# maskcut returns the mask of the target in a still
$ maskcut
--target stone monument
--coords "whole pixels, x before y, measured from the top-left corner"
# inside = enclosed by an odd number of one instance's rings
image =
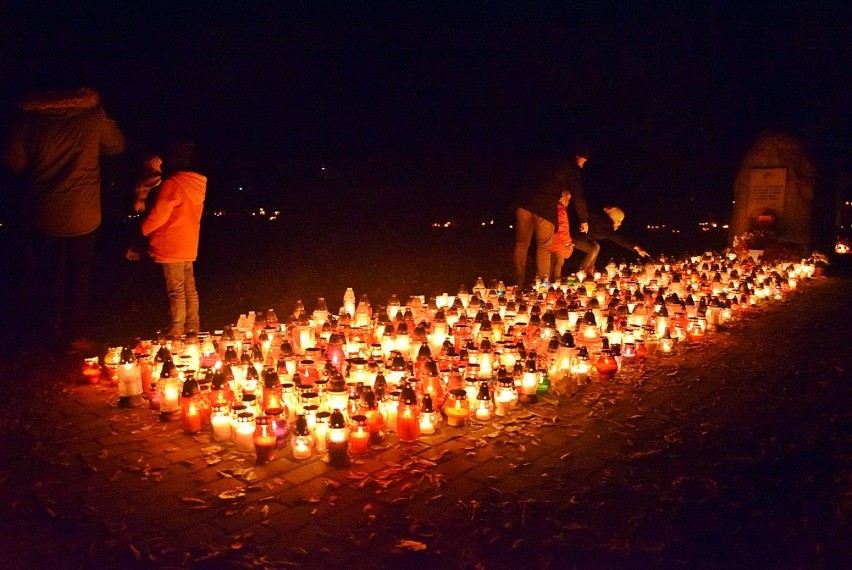
[[[814,163],[801,141],[789,135],[777,133],[765,133],[760,135],[741,161],[734,183],[734,205],[730,225],[729,242],[748,231],[760,230],[771,231],[779,241],[809,247],[811,243],[812,213],[816,173]]]

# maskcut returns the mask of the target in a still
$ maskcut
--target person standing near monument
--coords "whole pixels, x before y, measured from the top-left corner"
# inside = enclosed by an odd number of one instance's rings
[[[8,167],[25,178],[26,193],[26,217],[31,231],[35,275],[33,280],[36,307],[31,310],[46,317],[51,342],[64,344],[73,352],[89,352],[94,349],[88,315],[91,276],[97,230],[102,222],[100,156],[117,155],[125,150],[125,139],[117,125],[102,108],[99,93],[92,88],[62,88],[31,94],[25,98],[5,149],[4,160]]]
[[[529,246],[535,236],[536,277],[544,278],[552,272],[551,256],[552,240],[558,221],[557,209],[560,201],[570,197],[580,223],[580,232],[588,232],[588,214],[581,170],[588,160],[588,151],[584,148],[578,148],[571,157],[560,156],[543,161],[532,171],[517,197],[515,203],[516,208],[515,243],[513,258],[516,287],[523,287],[526,282],[526,268]]]
[[[162,265],[170,311],[171,325],[167,333],[169,337],[179,336],[190,330],[198,332],[200,324],[199,301],[194,274],[194,263],[197,258],[201,220],[208,178],[194,171],[191,162],[194,151],[193,142],[179,141],[169,146],[162,155],[162,181],[155,204],[142,223],[142,233],[150,238],[150,252],[154,261]]]

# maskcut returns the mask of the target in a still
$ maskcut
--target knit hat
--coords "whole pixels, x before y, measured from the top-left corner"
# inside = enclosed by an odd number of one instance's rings
[[[194,151],[194,142],[182,140],[169,144],[163,152],[162,160],[163,171],[171,171],[186,170],[191,168],[191,161]]]

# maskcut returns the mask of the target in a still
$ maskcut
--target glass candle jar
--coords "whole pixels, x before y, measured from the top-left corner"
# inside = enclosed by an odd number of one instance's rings
[[[255,430],[253,436],[253,441],[256,457],[257,464],[264,464],[268,463],[274,458],[277,447],[277,440],[273,423],[270,416],[264,415],[256,418],[255,423]]]
[[[435,433],[441,423],[441,417],[440,413],[435,411],[433,400],[429,394],[425,393],[422,397],[420,419],[419,421],[421,434],[427,435]]]
[[[289,433],[289,425],[286,416],[286,411],[282,408],[270,408],[266,410],[266,415],[269,416],[271,425],[275,434],[276,440],[276,449],[282,449],[286,444]]]
[[[349,452],[353,455],[360,455],[365,454],[369,451],[370,441],[370,429],[367,423],[367,417],[362,414],[356,414],[351,417],[352,424],[349,429]]]
[[[326,447],[329,464],[336,467],[341,467],[349,465],[349,433],[343,413],[340,409],[335,409],[331,414],[329,418],[328,430],[326,438]]]
[[[484,421],[491,419],[494,407],[491,397],[487,380],[479,383],[480,384],[475,404],[474,416],[477,420]]]
[[[399,403],[397,409],[397,434],[400,441],[407,442],[416,441],[420,436],[420,426],[419,421],[420,409],[414,389],[409,384],[405,383],[400,393]]]
[[[595,367],[601,381],[611,381],[618,370],[618,364],[611,350],[607,349],[604,349],[595,363]]]
[[[227,405],[223,403],[215,403],[212,407],[211,421],[214,439],[218,441],[230,440],[232,436],[231,417]]]
[[[238,414],[236,427],[234,431],[234,439],[235,445],[238,451],[247,452],[254,452],[254,445],[255,419],[254,415],[248,412],[243,412]]]
[[[92,357],[90,358],[85,358],[81,368],[81,372],[86,382],[92,384],[96,384],[100,381],[101,369],[99,362],[99,357]]]
[[[304,414],[298,414],[296,420],[293,436],[291,438],[291,446],[294,459],[301,460],[310,458],[312,454],[313,443],[313,439],[308,427]]]
[[[331,412],[325,410],[317,413],[316,422],[313,432],[315,447],[318,453],[323,454],[327,451],[326,446]]]
[[[467,398],[467,392],[463,389],[455,389],[450,391],[449,395],[444,404],[443,411],[447,419],[447,424],[456,427],[463,427],[467,422],[468,417],[470,413],[470,403]]]

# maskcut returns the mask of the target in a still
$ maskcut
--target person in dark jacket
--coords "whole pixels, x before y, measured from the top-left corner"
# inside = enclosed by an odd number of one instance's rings
[[[551,270],[551,246],[558,219],[557,210],[559,203],[569,196],[580,223],[580,232],[588,231],[588,213],[581,171],[588,159],[588,152],[581,148],[575,152],[573,157],[561,157],[543,162],[533,171],[516,199],[515,245],[513,258],[515,275],[515,285],[522,288],[526,282],[526,268],[528,251],[531,241],[535,236],[536,277],[545,278]]]
[[[626,249],[633,250],[642,257],[650,256],[644,249],[622,234],[617,233],[625,217],[623,210],[616,206],[608,206],[599,211],[591,210],[589,217],[588,232],[584,235],[572,235],[575,249],[586,253],[580,264],[580,269],[588,273],[594,273],[594,267],[600,248],[599,241],[607,239]]]
[[[88,335],[89,290],[96,232],[101,223],[101,189],[100,156],[120,154],[125,148],[125,138],[115,123],[103,110],[98,92],[91,88],[53,90],[28,96],[23,103],[4,152],[5,165],[25,178],[28,223],[32,232],[38,303],[47,309],[51,333],[54,341],[69,342],[72,350],[87,351],[94,347]]]

